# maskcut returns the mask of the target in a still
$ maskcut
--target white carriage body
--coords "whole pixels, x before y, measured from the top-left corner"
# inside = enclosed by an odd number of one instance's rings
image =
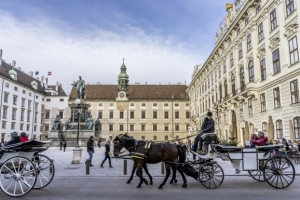
[[[18,156],[24,157],[30,160],[34,155],[35,152],[7,152],[5,153],[4,153],[2,157],[0,159],[0,165],[6,161],[7,160],[13,157]]]

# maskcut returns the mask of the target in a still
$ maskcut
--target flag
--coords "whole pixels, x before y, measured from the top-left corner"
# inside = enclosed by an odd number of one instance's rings
[[[52,72],[48,72],[48,76],[52,75]]]
[[[36,70],[35,75],[39,75],[39,71],[37,71]]]

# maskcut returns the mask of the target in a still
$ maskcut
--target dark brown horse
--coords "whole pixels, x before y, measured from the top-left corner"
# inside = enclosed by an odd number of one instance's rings
[[[147,181],[142,177],[142,169],[145,163],[152,164],[156,164],[160,162],[165,162],[166,175],[164,180],[158,188],[160,189],[164,186],[168,179],[171,173],[169,168],[172,168],[173,174],[172,178],[170,183],[177,182],[176,177],[176,170],[178,170],[182,177],[184,182],[182,187],[187,187],[186,179],[181,168],[177,167],[178,163],[178,157],[179,159],[179,163],[184,163],[186,158],[185,151],[181,146],[177,146],[173,144],[167,143],[169,142],[163,143],[152,143],[150,147],[147,152],[145,147],[146,141],[138,141],[130,137],[126,134],[118,136],[114,139],[114,156],[117,157],[119,156],[120,152],[123,147],[129,151],[133,155],[135,154],[139,156],[135,157],[134,155],[132,158],[137,167],[136,175],[140,178],[140,182],[137,187],[141,187],[142,183]],[[143,158],[139,155],[144,155],[144,158]]]

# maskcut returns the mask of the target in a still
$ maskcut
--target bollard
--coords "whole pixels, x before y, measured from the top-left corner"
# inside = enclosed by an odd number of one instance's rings
[[[54,173],[53,172],[53,167],[54,163],[53,165],[54,160],[53,159],[49,160],[51,161],[49,171],[50,174]]]
[[[127,175],[127,160],[125,158],[124,163],[124,175]]]
[[[90,159],[87,159],[85,165],[86,163],[86,175],[89,175],[90,171]]]
[[[161,174],[165,174],[165,171],[164,162],[161,162]]]

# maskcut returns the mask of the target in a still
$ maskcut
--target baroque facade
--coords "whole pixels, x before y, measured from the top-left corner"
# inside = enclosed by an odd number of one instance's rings
[[[86,115],[95,119],[99,118],[101,122],[102,128],[100,135],[104,140],[112,140],[116,135],[127,133],[137,139],[142,140],[165,141],[188,137],[188,131],[190,112],[189,102],[186,95],[187,86],[179,83],[175,85],[155,85],[135,83],[136,84],[129,84],[129,77],[127,74],[127,69],[123,61],[118,79],[118,84],[112,85],[103,85],[99,83],[94,85],[86,84],[84,101],[91,105]],[[76,88],[73,87],[70,96],[69,103],[75,102],[77,96]],[[71,113],[67,111],[65,117],[69,118]]]
[[[199,127],[205,116],[207,110],[213,111],[218,129],[218,133],[222,135],[222,139],[227,139],[231,135],[236,136],[242,145],[253,131],[264,131],[269,135],[272,125],[274,129],[274,138],[300,139],[300,112],[299,91],[300,69],[298,45],[299,37],[299,2],[294,0],[235,0],[233,4],[226,4],[228,15],[220,25],[220,32],[215,35],[216,45],[209,57],[200,69],[196,65],[192,77],[192,81],[187,90],[190,99],[191,109],[191,122]]]
[[[51,107],[51,109],[56,108],[47,100],[50,98],[58,98],[67,97],[66,101],[67,103],[68,97],[63,90],[60,84],[54,85],[48,85],[48,78],[45,79],[45,83],[43,75],[40,81],[38,77],[33,77],[33,72],[26,73],[16,66],[16,61],[14,61],[10,64],[6,63],[2,58],[3,51],[0,48],[0,130],[1,142],[9,141],[11,137],[10,133],[15,132],[19,133],[24,132],[28,135],[29,139],[44,140],[47,136],[47,134],[43,134],[48,127],[47,120],[44,125],[44,118],[47,117],[47,111],[45,114],[45,108]]]

